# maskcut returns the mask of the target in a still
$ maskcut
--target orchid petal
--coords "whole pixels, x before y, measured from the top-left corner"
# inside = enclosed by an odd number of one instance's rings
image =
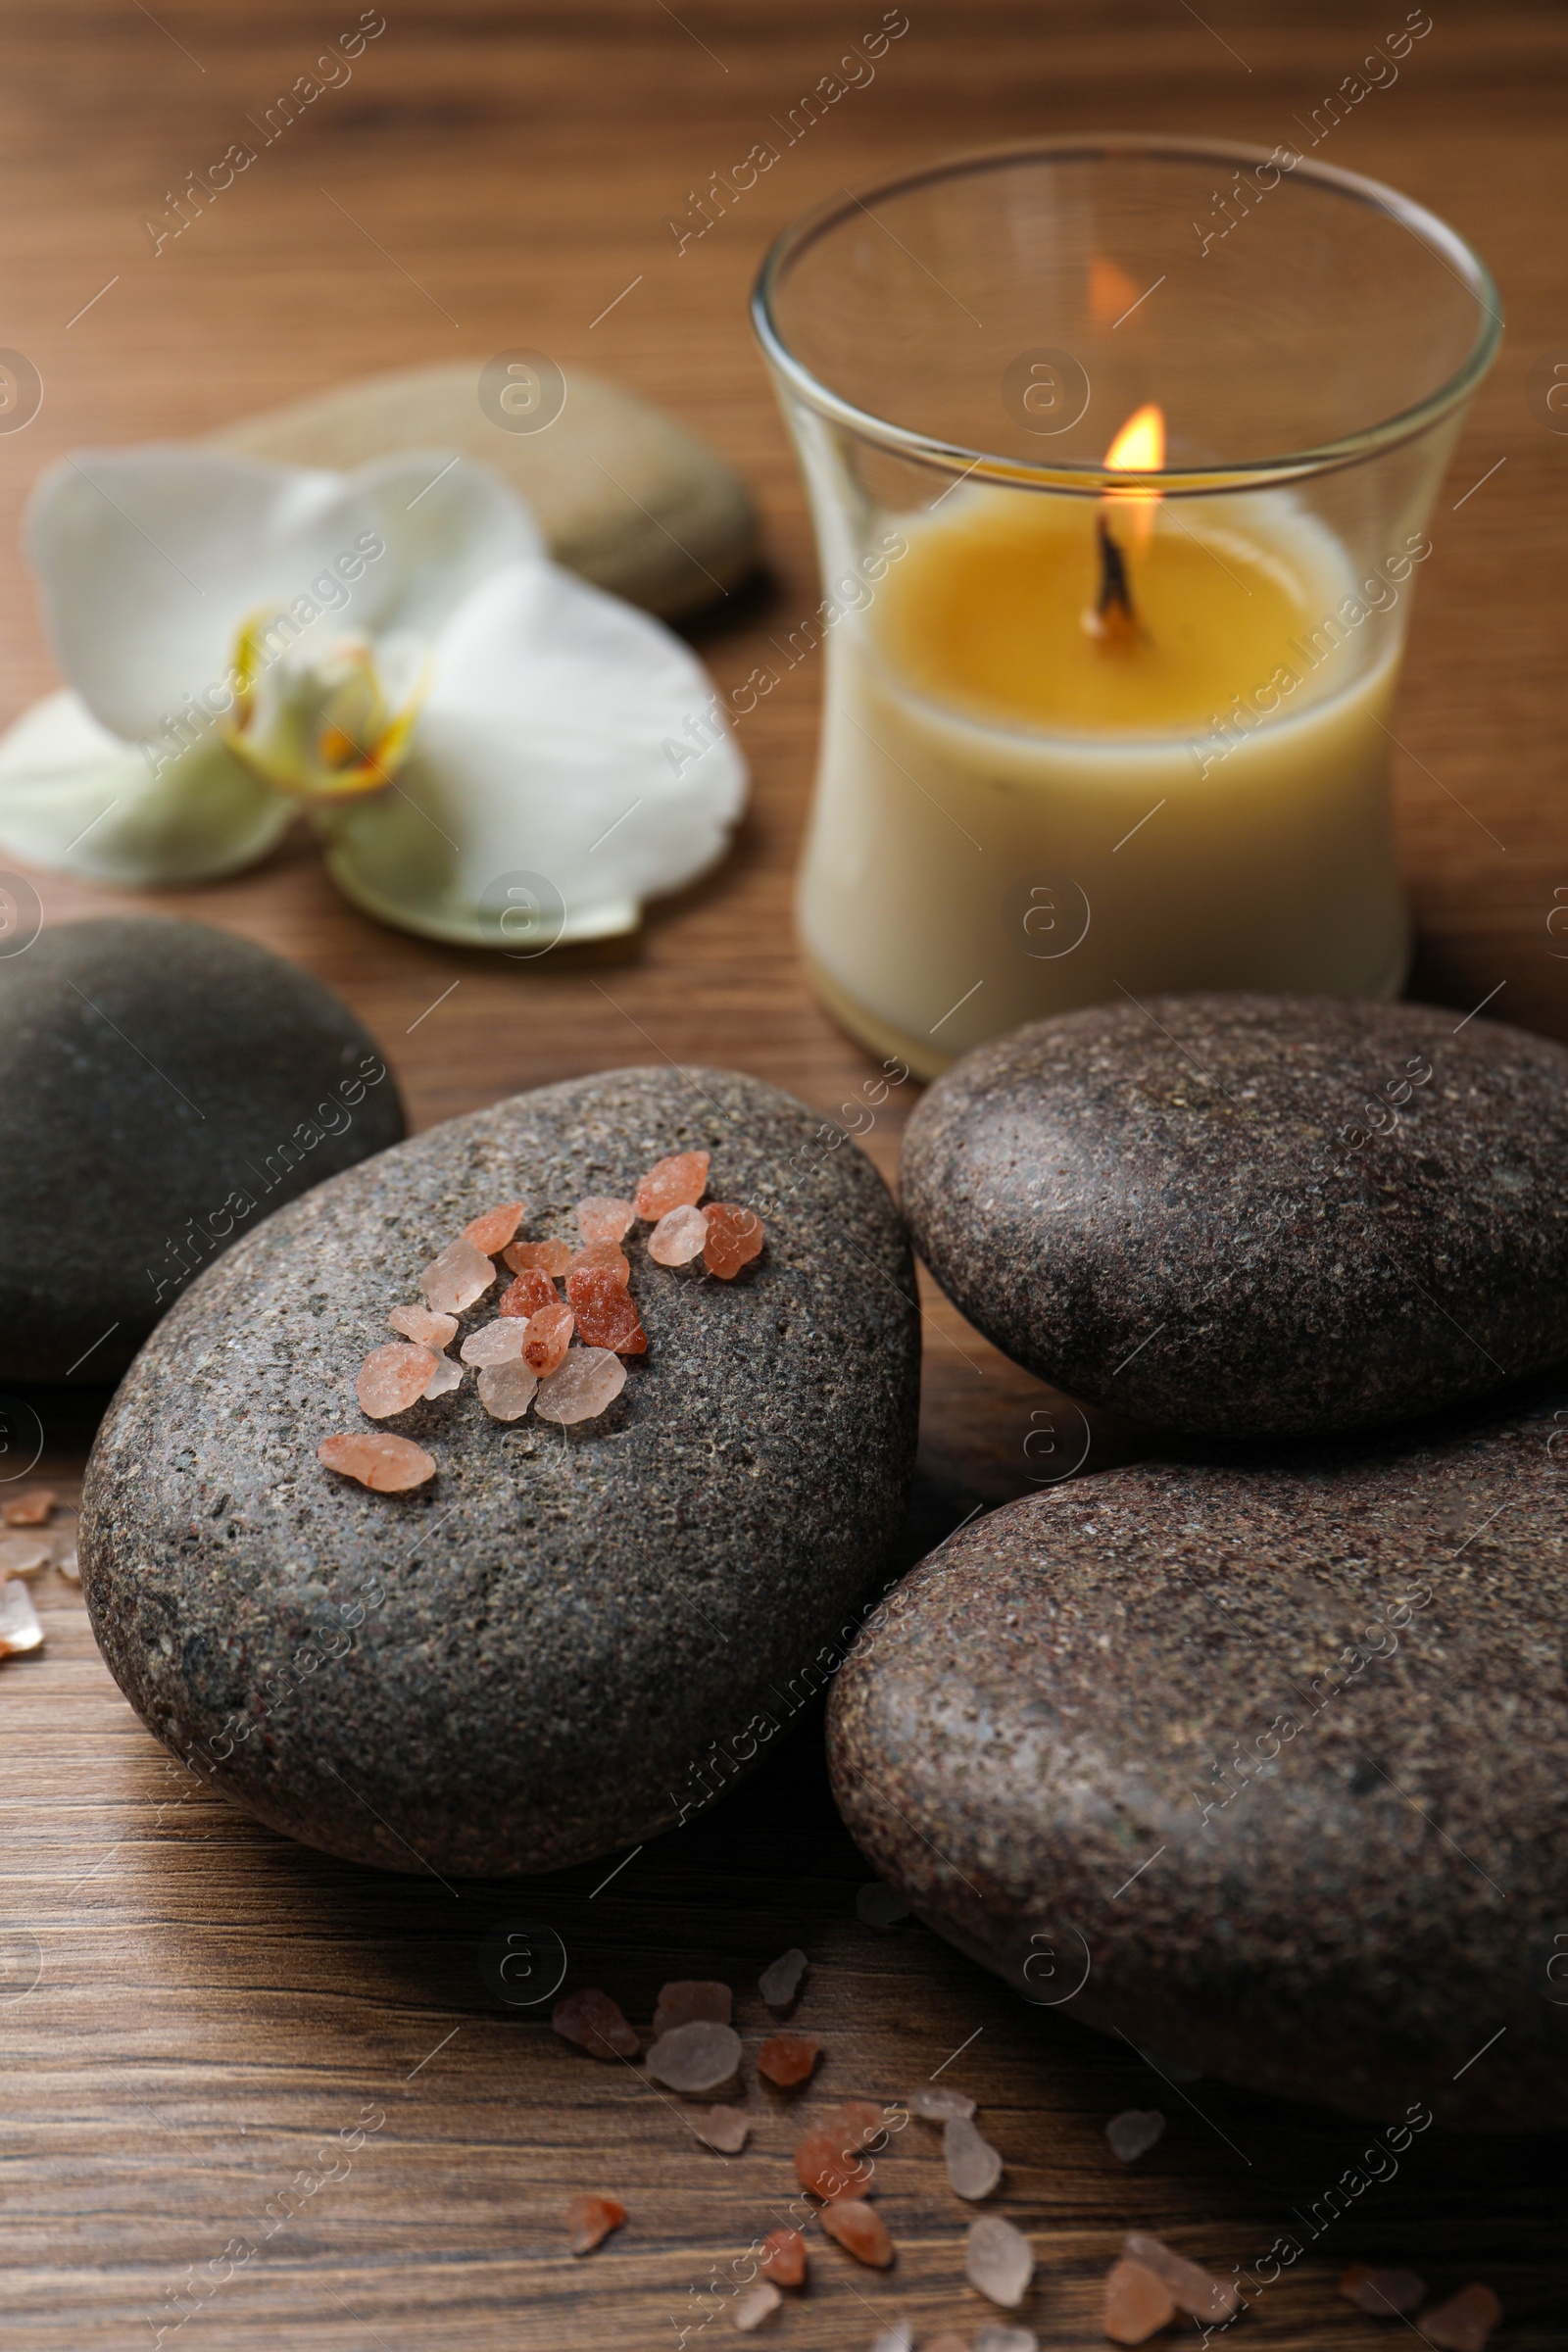
[[[717,859],[746,799],[745,762],[713,715],[710,681],[682,642],[653,618],[550,564],[513,564],[473,592],[437,642],[432,682],[408,760],[390,791],[321,813],[329,870],[347,896],[381,919],[441,940],[493,947],[601,936],[635,927],[644,898],[679,888]],[[542,911],[532,929],[508,919],[533,890]]]
[[[34,494],[27,520],[28,555],[40,577],[47,625],[63,669],[95,717],[122,738],[167,738],[172,715],[184,711],[211,727],[233,706],[235,635],[257,612],[281,615],[288,639],[398,628],[432,634],[479,582],[501,566],[538,553],[539,535],[519,498],[484,466],[440,451],[406,453],[344,475],[269,465],[202,448],[155,445],[122,451],[84,451],[48,469]]]
[[[75,695],[62,691],[36,704],[0,740],[0,846],[19,858],[97,881],[141,886],[199,882],[238,871],[265,856],[291,822],[294,808],[261,783],[223,747],[209,738],[154,774],[142,750],[104,730]]]

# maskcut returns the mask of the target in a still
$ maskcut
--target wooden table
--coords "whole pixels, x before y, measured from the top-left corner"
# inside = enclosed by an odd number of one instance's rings
[[[1034,2235],[1041,2272],[1025,2317],[1048,2346],[1098,2343],[1099,2279],[1127,2227],[1154,2228],[1214,2264],[1252,2266],[1366,2144],[1355,2125],[1201,2082],[1168,2088],[1128,2046],[1025,2007],[915,1925],[873,1932],[856,1914],[861,1864],[827,1802],[814,1723],[735,1799],[654,1849],[524,1886],[378,1879],[283,1843],[182,1781],[111,1686],[73,1588],[49,1576],[39,1590],[48,1646],[0,1670],[4,1797],[0,2341],[35,2347],[145,2346],[186,2307],[192,2352],[672,2345],[711,2308],[703,2290],[784,2208],[794,2125],[782,2101],[754,2094],[755,2143],[732,2163],[703,2150],[673,2106],[626,2069],[595,2065],[485,1989],[477,1951],[492,1926],[524,1918],[563,1937],[575,1983],[604,1983],[644,2022],[665,1978],[714,1974],[735,1983],[748,2043],[762,2033],[758,1967],[798,1940],[813,1964],[799,2022],[827,2043],[819,2094],[904,2092],[936,2073],[974,2095],[1007,2162],[1003,2204]],[[530,344],[615,374],[679,411],[742,466],[764,510],[769,577],[695,633],[724,689],[815,599],[804,503],[744,317],[747,286],[767,239],[808,204],[949,146],[1117,122],[1280,141],[1405,13],[1389,5],[910,0],[911,31],[710,235],[678,254],[667,221],[880,18],[872,3],[612,0],[518,11],[494,0],[387,0],[388,29],[235,188],[156,256],[143,225],[356,16],[258,0],[64,0],[8,11],[0,154],[3,341],[41,369],[45,406],[26,432],[0,438],[0,713],[9,718],[49,680],[14,525],[41,463],[79,443],[184,435],[359,372]],[[1332,160],[1391,179],[1450,217],[1494,265],[1511,327],[1441,499],[1398,720],[1399,823],[1422,931],[1421,991],[1568,1036],[1568,962],[1547,922],[1568,892],[1561,815],[1568,448],[1531,399],[1532,364],[1568,346],[1568,24],[1547,6],[1435,0],[1435,29],[1333,135]],[[383,1040],[420,1126],[542,1081],[664,1055],[739,1064],[832,1111],[865,1068],[804,990],[788,917],[819,691],[803,664],[743,729],[757,791],[743,840],[721,874],[654,915],[636,941],[522,968],[404,939],[350,912],[298,843],[238,883],[157,901],[292,955],[345,995]],[[1334,2278],[1351,2257],[1410,2261],[1445,2288],[1481,2276],[1501,2291],[1516,2352],[1568,2342],[1560,2143],[1466,2143],[1434,2133],[1258,2300],[1243,2328],[1284,2349],[1404,2340],[1336,2298]],[[961,2281],[962,2224],[929,2132],[912,2125],[885,2160],[881,2203],[901,2249],[890,2277],[858,2271],[815,2233],[810,2294],[772,2326],[780,2344],[858,2348],[892,2317],[972,2332],[988,2316]],[[971,1509],[1029,1490],[1024,1442],[1051,1395],[999,1359],[932,1297],[914,1556]],[[625,2199],[626,2230],[583,2263],[564,2251],[563,2204],[592,2187]],[[75,1475],[101,1399],[40,1397],[52,1475]],[[1108,2154],[1102,2123],[1130,2104],[1167,2112],[1164,2140],[1131,2171]],[[324,2140],[375,2118],[360,2149],[289,2215],[280,2197]],[[40,875],[48,920],[121,903]],[[868,1148],[891,1171],[910,1089],[892,1099]],[[198,2309],[172,2301],[191,2265],[207,2281]]]

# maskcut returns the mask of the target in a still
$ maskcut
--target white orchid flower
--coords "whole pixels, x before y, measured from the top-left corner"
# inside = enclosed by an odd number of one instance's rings
[[[69,687],[31,708],[0,742],[0,845],[20,857],[98,880],[150,886],[200,881],[238,870],[265,856],[303,805],[323,836],[328,869],[348,898],[387,922],[446,941],[505,947],[609,935],[634,927],[645,898],[677,888],[717,859],[745,801],[746,773],[698,661],[663,624],[551,564],[524,503],[483,465],[440,451],[408,453],[342,474],[270,465],[195,447],[156,446],[69,457],[41,479],[24,533],[50,635]]]

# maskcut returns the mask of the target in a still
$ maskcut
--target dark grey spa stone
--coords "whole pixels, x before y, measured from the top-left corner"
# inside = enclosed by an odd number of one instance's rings
[[[406,1130],[398,1093],[372,1039],[345,1005],[313,977],[251,942],[204,925],[160,917],[112,917],[47,926],[26,951],[0,959],[0,1381],[105,1383],[116,1379],[187,1283],[237,1236],[314,1184],[399,1141]]]
[[[1170,1429],[1229,1436],[1346,1430],[1426,1411],[1568,1357],[1568,1049],[1510,1027],[1440,1008],[1355,1000],[1215,995],[1116,1003],[1031,1025],[966,1055],[927,1092],[906,1134],[900,1187],[917,1248],[954,1302],[1005,1352],[1071,1395]]]
[[[148,1726],[264,1822],[336,1854],[396,1870],[459,1875],[545,1870],[645,1840],[702,1805],[722,1777],[767,1753],[801,1673],[881,1568],[902,1522],[914,1446],[919,1328],[907,1243],[884,1184],[854,1145],[825,1149],[818,1117],[769,1085],[733,1073],[659,1065],[556,1085],[440,1127],[316,1191],[255,1232],[190,1289],[134,1364],[101,1432],[87,1474],[79,1541],[84,1592],[109,1667]],[[754,1204],[767,1227],[764,1251],[731,1283],[648,1260],[644,1225],[625,1244],[649,1348],[603,1417],[569,1427],[488,1419],[469,1373],[460,1390],[382,1425],[428,1447],[439,1475],[410,1494],[374,1494],[318,1465],[324,1436],[361,1427],[353,1380],[425,1262],[479,1210],[521,1196],[524,1239],[573,1234],[573,1204],[591,1193],[625,1197],[659,1156],[699,1148],[712,1153],[710,1197]],[[463,1318],[466,1331],[494,1316],[495,1290]]]
[[[958,1533],[894,1591],[833,1687],[828,1738],[836,1798],[865,1855],[929,1923],[1038,2004],[1210,2075],[1395,2125],[1411,2104],[1466,2128],[1560,2130],[1568,2104],[1568,1407],[1547,1405],[1406,1451],[1380,1441],[1269,1467],[1140,1465],[1068,1484],[1007,1506]]]

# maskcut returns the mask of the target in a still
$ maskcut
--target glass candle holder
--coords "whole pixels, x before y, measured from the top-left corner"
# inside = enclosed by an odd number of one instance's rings
[[[822,999],[852,1035],[928,1077],[984,1038],[1078,1004],[1170,989],[1396,994],[1407,972],[1410,928],[1391,832],[1389,715],[1436,488],[1501,329],[1489,272],[1452,229],[1395,191],[1282,149],[1132,136],[1051,141],[956,159],[826,206],[790,229],[768,255],[755,296],[755,318],[808,486],[821,559],[823,601],[791,636],[792,659],[820,648],[825,667],[820,765],[798,897],[803,947]]]

